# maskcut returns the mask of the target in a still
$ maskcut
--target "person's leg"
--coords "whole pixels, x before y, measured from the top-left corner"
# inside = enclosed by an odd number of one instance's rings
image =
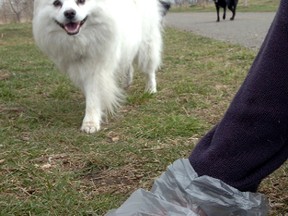
[[[200,141],[192,152],[189,158],[191,164],[199,176],[206,175],[219,179],[228,184],[242,191],[256,191],[262,179],[281,166],[288,157],[288,46],[288,1],[282,0],[278,11],[266,38],[245,80],[224,116],[222,120]]]

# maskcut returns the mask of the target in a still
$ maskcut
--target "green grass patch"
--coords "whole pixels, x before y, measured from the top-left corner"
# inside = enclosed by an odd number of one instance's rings
[[[35,46],[32,37],[30,24],[0,25],[0,111],[0,215],[104,215],[109,209],[118,207],[134,190],[140,187],[149,189],[154,179],[162,173],[170,163],[179,158],[187,157],[199,139],[221,118],[233,96],[241,84],[256,54],[253,50],[217,41],[172,29],[166,29],[164,37],[165,45],[162,67],[158,74],[158,93],[152,96],[144,93],[144,84],[142,74],[137,73],[131,87],[127,92],[127,101],[115,116],[111,116],[102,126],[102,130],[90,136],[79,131],[84,112],[84,98],[80,91],[72,85],[68,78],[59,73],[53,65]],[[269,196],[274,206],[270,215],[280,215],[287,211],[287,164],[262,183],[261,190]],[[276,184],[278,189],[274,189]]]

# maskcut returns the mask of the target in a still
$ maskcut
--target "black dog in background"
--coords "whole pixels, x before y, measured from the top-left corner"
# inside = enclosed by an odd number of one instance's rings
[[[219,14],[220,8],[220,7],[223,8],[224,11],[223,16],[224,21],[226,17],[226,10],[227,6],[228,8],[232,13],[232,18],[231,16],[230,20],[234,20],[236,12],[237,4],[238,4],[238,0],[214,0],[215,6],[216,6],[217,14],[217,22],[221,21],[220,20]]]
[[[162,16],[165,16],[169,9],[170,9],[171,5],[171,3],[169,2],[164,1],[160,0],[158,1],[162,4],[163,8],[162,12]]]

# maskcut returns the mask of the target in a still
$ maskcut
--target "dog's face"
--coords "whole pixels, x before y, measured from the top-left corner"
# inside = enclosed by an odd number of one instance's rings
[[[75,35],[79,33],[82,27],[89,18],[89,9],[93,1],[91,0],[35,0],[34,5],[34,16],[42,16],[41,23],[44,25],[43,28],[50,28],[49,31],[65,31],[69,35]]]
[[[84,5],[85,7],[86,0],[54,0],[53,2],[53,6],[57,12],[56,11],[55,18],[55,22],[62,28],[70,35],[74,35],[79,33],[80,29],[84,23],[85,23],[88,18],[88,13],[87,15],[84,9],[83,11]]]

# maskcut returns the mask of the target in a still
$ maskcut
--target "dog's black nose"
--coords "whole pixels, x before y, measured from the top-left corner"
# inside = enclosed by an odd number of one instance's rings
[[[72,20],[75,16],[76,15],[76,11],[72,9],[70,10],[68,10],[64,12],[64,16],[68,19]]]

